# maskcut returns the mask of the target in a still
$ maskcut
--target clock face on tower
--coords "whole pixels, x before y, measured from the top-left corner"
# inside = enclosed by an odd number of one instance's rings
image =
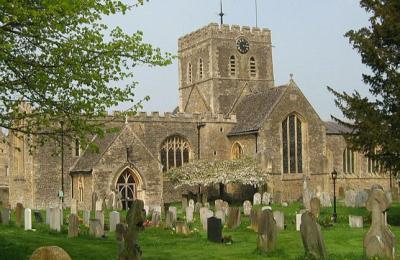
[[[238,38],[236,42],[237,48],[238,51],[242,54],[244,54],[248,52],[250,48],[249,42],[248,42],[246,38],[242,37],[241,37],[239,38]]]

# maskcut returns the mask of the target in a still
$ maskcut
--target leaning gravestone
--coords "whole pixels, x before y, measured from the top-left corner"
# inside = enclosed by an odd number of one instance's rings
[[[313,215],[317,218],[319,217],[321,206],[320,200],[316,197],[315,197],[310,200],[310,210]]]
[[[19,228],[22,224],[22,217],[23,205],[21,203],[17,203],[16,210],[16,224]]]
[[[224,212],[221,210],[217,210],[215,213],[215,217],[220,219],[223,226],[225,223],[225,217],[226,217]]]
[[[244,215],[247,216],[251,215],[250,214],[250,212],[252,208],[251,202],[247,200],[245,202],[244,200],[243,207]]]
[[[391,206],[383,190],[378,188],[373,188],[367,202],[366,206],[368,210],[372,212],[372,221],[370,229],[367,233],[364,238],[364,253],[367,258],[375,258],[375,257],[387,259],[396,259],[396,252],[395,247],[396,245],[395,236],[385,224],[384,221],[384,212]]]
[[[265,205],[269,205],[271,201],[271,194],[267,192],[264,192],[262,196],[262,204]]]
[[[272,211],[267,209],[267,210],[262,211],[261,215],[259,219],[258,230],[257,245],[257,249],[263,252],[269,252],[274,251],[276,247],[277,235],[277,229],[276,222],[274,219]]]
[[[261,194],[259,193],[255,193],[253,196],[253,205],[260,205],[261,203]]]
[[[104,230],[99,219],[90,219],[89,230],[89,235],[97,238],[101,238],[104,234]]]
[[[127,216],[127,220],[128,228],[126,233],[124,237],[124,246],[119,254],[118,259],[129,259],[140,260],[141,258],[142,252],[138,243],[138,238],[139,232],[143,227],[142,225],[145,219],[144,218],[143,209],[144,205],[143,201],[139,200],[135,200],[129,210]]]
[[[4,225],[8,225],[10,221],[10,212],[11,210],[7,208],[3,208],[1,214],[1,223]]]
[[[24,229],[27,230],[32,230],[32,222],[31,209],[27,208],[26,207],[24,214]]]
[[[207,232],[207,237],[208,241],[214,242],[217,243],[221,243],[222,241],[222,224],[220,219],[215,217],[211,217],[207,219],[207,227],[208,225]]]
[[[283,230],[284,228],[284,213],[280,211],[274,211],[273,214],[273,216],[276,222],[276,225],[279,230]]]
[[[348,207],[355,207],[356,201],[355,202],[356,198],[356,192],[353,190],[347,190],[345,193],[345,206]]]
[[[319,224],[316,222],[316,218],[312,213],[307,211],[308,212],[303,213],[301,217],[301,222],[300,231],[305,252],[307,256],[311,256],[312,259],[326,259],[327,255],[324,242]]]
[[[349,215],[349,226],[352,228],[363,228],[363,217],[361,216],[357,216]]]
[[[117,224],[121,223],[120,222],[120,216],[119,212],[115,211],[111,211],[113,212],[110,212],[109,219],[109,224],[110,222],[109,229],[110,227],[110,232],[114,232],[116,229]]]
[[[44,246],[46,247],[41,247],[35,250],[32,254],[29,259],[32,260],[71,260],[71,258],[66,251],[65,251],[61,248],[57,246]]]
[[[186,210],[186,222],[188,223],[192,223],[193,221],[193,216],[194,210],[191,206],[187,206],[185,212]]]
[[[254,208],[251,210],[250,217],[250,223],[251,227],[254,231],[258,232],[258,228],[259,220],[261,214],[261,210],[258,208]]]
[[[229,229],[233,229],[237,228],[240,224],[241,222],[240,209],[236,207],[231,207],[229,210],[228,218],[228,222],[227,225]]]
[[[69,217],[68,232],[68,237],[77,237],[79,232],[79,219],[77,215],[73,214],[72,213]]]

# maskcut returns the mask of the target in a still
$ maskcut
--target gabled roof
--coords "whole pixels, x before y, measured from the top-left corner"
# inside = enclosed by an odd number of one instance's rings
[[[352,132],[352,129],[349,128],[345,126],[332,121],[328,121],[324,122],[326,129],[326,134],[347,134]]]
[[[97,153],[91,149],[86,149],[79,159],[77,161],[71,168],[70,171],[71,173],[76,172],[91,172],[95,165],[99,162],[103,155],[108,149],[118,136],[120,135],[121,131],[112,131],[114,132],[104,134],[104,137],[96,136],[92,142],[95,144],[98,149]]]
[[[238,135],[257,132],[261,127],[268,116],[281,98],[289,85],[282,85],[284,86],[275,87],[267,89],[262,92],[249,95],[243,98],[236,108],[233,114],[236,114],[237,119],[237,123],[230,132],[228,136]]]

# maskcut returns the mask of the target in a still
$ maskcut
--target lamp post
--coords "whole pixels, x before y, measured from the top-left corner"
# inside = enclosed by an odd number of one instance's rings
[[[337,221],[336,204],[336,185],[337,173],[335,169],[331,172],[331,176],[333,181],[333,187],[334,195],[333,200],[334,204],[333,207],[334,205],[333,220],[335,224]]]

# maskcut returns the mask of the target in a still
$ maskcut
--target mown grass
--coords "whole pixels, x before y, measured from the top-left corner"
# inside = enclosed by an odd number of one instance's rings
[[[273,259],[304,259],[304,252],[299,231],[295,231],[295,213],[301,209],[300,204],[294,203],[288,207],[272,206],[273,210],[282,210],[285,214],[286,230],[280,231],[278,235],[277,251],[267,254],[262,254],[256,251],[256,233],[248,228],[249,224],[249,218],[242,215],[242,223],[240,227],[233,231],[224,228],[223,235],[232,236],[233,244],[217,244],[208,242],[206,233],[202,231],[199,216],[195,214],[196,222],[190,226],[194,230],[198,230],[187,236],[174,234],[173,230],[167,230],[159,228],[147,228],[141,233],[139,242],[143,253],[143,259]],[[0,225],[0,259],[28,259],[34,250],[40,246],[55,245],[62,247],[70,254],[73,259],[115,259],[117,254],[117,245],[114,234],[108,233],[106,239],[95,239],[88,236],[86,227],[81,226],[81,235],[77,238],[67,238],[67,228],[65,224],[61,233],[50,231],[46,225],[34,222],[33,227],[37,231],[25,231],[12,223],[8,226]],[[332,208],[326,208],[322,210],[320,218],[324,238],[330,259],[363,259],[363,236],[368,231],[370,220],[370,213],[365,208],[347,208],[338,206],[338,223],[333,225],[329,220],[332,213]],[[349,229],[348,224],[348,214],[363,216],[366,222],[363,229]],[[400,217],[400,204],[394,204],[390,210],[388,216],[389,224],[398,224]],[[400,226],[391,226],[396,237],[400,237]],[[179,212],[178,217],[183,218],[183,212]]]

